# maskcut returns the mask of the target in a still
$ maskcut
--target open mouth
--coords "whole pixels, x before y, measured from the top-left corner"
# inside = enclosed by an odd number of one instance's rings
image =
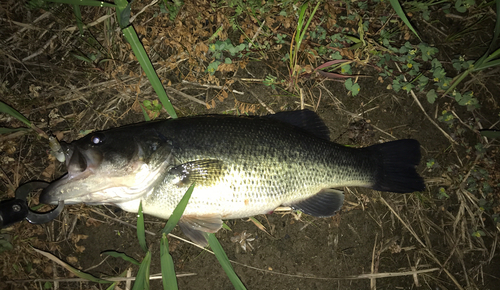
[[[65,157],[68,173],[56,181],[52,183],[45,189],[43,191],[40,197],[40,202],[47,204],[57,204],[59,200],[63,200],[66,204],[77,203],[78,201],[71,202],[71,199],[77,198],[84,194],[88,194],[89,190],[88,185],[81,183],[75,183],[78,181],[84,180],[95,173],[95,170],[100,163],[102,158],[97,152],[90,150],[82,150],[71,144],[61,143],[61,147]]]
[[[158,178],[165,169],[169,162],[162,162],[152,168],[142,160],[143,152],[139,145],[136,152],[131,159],[125,158],[104,160],[105,156],[103,152],[94,148],[82,148],[73,143],[71,144],[61,143],[61,147],[66,159],[66,164],[68,173],[56,181],[51,183],[42,193],[40,197],[40,202],[47,204],[57,204],[60,200],[67,204],[83,203],[90,204],[114,204],[135,199],[147,192],[151,190]]]

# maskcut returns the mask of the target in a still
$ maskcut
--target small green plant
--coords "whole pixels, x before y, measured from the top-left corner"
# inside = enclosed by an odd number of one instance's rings
[[[500,225],[500,214],[494,214],[491,216],[494,223],[494,224],[498,226],[499,223]]]
[[[225,56],[229,54],[232,57],[242,58],[245,55],[243,54],[248,48],[248,43],[243,43],[235,46],[231,43],[230,39],[227,39],[223,41],[218,40],[214,43],[209,45],[209,50],[212,54],[215,60],[210,63],[207,68],[207,72],[213,75],[217,70],[220,64],[224,63],[228,64],[232,64],[232,59]]]
[[[390,3],[396,13],[403,21],[408,28],[420,39],[419,35],[417,33],[411,24],[406,16],[406,14],[403,10],[398,0],[389,0]]]
[[[474,0],[456,0],[455,4],[455,8],[458,12],[463,13],[467,11],[467,9],[476,4]]]
[[[353,83],[353,82],[352,78],[350,78],[345,81],[345,85],[346,89],[350,91],[351,92],[353,96],[355,96],[359,93],[360,89],[360,87],[358,83]]]
[[[446,192],[446,190],[442,187],[440,187],[438,191],[438,199],[442,200],[445,199],[449,199],[450,197]]]
[[[489,138],[500,138],[500,131],[498,130],[481,130],[480,133],[481,135],[486,137]]]
[[[454,122],[455,118],[453,114],[450,112],[446,110],[444,110],[441,112],[441,116],[438,117],[438,120],[447,124],[448,124],[450,128]]]
[[[484,55],[472,64],[468,62],[464,65],[459,66],[462,68],[466,68],[466,70],[453,79],[452,83],[443,95],[447,95],[451,92],[455,92],[456,86],[462,82],[469,74],[487,69],[496,66],[500,66],[500,48],[494,50],[497,44],[500,34],[500,1],[496,1],[496,21],[493,38],[487,50]],[[456,0],[455,8],[459,11],[459,9],[466,9],[470,7],[470,5],[474,4],[474,1],[470,0]],[[453,67],[457,68],[456,66]]]
[[[281,44],[285,43],[285,40],[287,36],[286,34],[279,34],[279,32],[276,36],[276,42],[277,44]]]
[[[289,56],[289,67],[290,79],[289,88],[294,90],[298,79],[299,74],[302,72],[298,63],[298,55],[300,51],[301,45],[305,37],[308,28],[321,2],[318,1],[306,22],[306,17],[305,15],[308,8],[308,2],[304,3],[301,7],[299,11],[297,27],[294,33],[293,41],[291,42]]]
[[[427,170],[428,168],[429,170],[429,171],[439,168],[440,168],[439,164],[434,158],[430,158],[426,163]]]
[[[275,85],[277,82],[276,83],[277,77],[275,77],[271,75],[267,75],[264,81],[263,82],[264,85],[269,86],[274,90],[276,89]]]
[[[28,128],[23,128],[25,127],[17,128],[0,128],[0,134],[4,134],[11,133],[18,131],[22,131],[30,129],[34,130],[35,132],[39,134],[39,136],[43,137],[47,139],[49,138],[45,132],[40,129],[36,126],[20,113],[12,107],[1,101],[0,102],[0,113],[5,113],[17,119],[26,125]]]
[[[471,232],[471,234],[473,237],[477,237],[477,238],[485,236],[485,234],[482,230],[479,230]]]
[[[143,105],[146,110],[148,113],[149,118],[153,120],[159,116],[162,109],[162,105],[156,99],[152,101],[148,100],[144,100],[143,103]]]
[[[164,0],[163,3],[160,3],[160,9],[162,13],[166,13],[169,14],[169,18],[172,22],[176,18],[181,9],[185,2],[181,0],[177,0],[171,1]]]

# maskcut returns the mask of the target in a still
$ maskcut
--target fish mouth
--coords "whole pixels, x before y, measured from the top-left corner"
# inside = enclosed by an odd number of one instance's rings
[[[105,204],[114,205],[139,198],[152,189],[167,166],[169,162],[162,162],[151,167],[143,161],[144,152],[139,145],[130,160],[119,162],[115,160],[107,160],[103,152],[92,148],[82,148],[72,144],[61,143],[61,147],[66,158],[68,173],[49,185],[40,196],[40,202],[47,204],[57,204],[60,200],[67,204],[85,203],[92,205],[101,205]]]
[[[82,198],[91,190],[89,182],[84,182],[94,175],[102,160],[102,154],[91,149],[82,150],[71,144],[61,142],[61,148],[64,155],[65,155],[66,165],[68,172],[58,180],[52,183],[45,189],[43,191],[40,197],[40,202],[47,204],[56,204],[61,200],[68,204],[73,204],[81,201]]]

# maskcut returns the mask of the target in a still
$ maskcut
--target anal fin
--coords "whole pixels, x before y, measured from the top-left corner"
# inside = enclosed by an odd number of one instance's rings
[[[291,205],[292,209],[299,210],[309,215],[317,217],[327,217],[335,215],[336,212],[342,208],[344,197],[343,191],[334,189],[323,189],[315,195],[297,203]]]
[[[178,224],[185,235],[191,239],[195,243],[205,247],[208,245],[208,237],[207,233],[214,233],[218,231],[222,226],[222,221],[220,216],[209,216],[211,217],[203,216],[182,216]]]

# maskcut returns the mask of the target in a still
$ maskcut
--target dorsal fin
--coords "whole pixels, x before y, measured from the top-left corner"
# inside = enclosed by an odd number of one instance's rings
[[[281,112],[274,114],[265,116],[265,117],[277,120],[291,125],[295,127],[299,128],[312,134],[322,139],[330,140],[330,133],[328,127],[324,123],[322,119],[314,112],[309,110],[301,110],[299,111],[291,111]]]

